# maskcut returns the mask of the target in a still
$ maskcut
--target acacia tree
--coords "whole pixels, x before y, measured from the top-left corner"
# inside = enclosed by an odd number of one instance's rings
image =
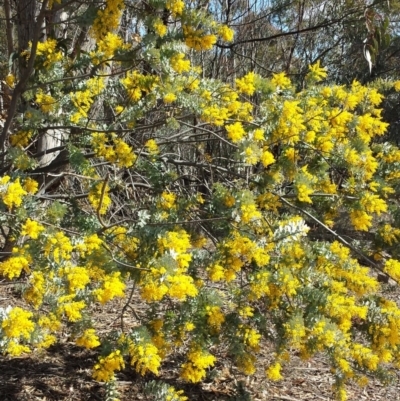
[[[305,0],[287,1],[277,0],[248,2],[244,1],[210,2],[209,8],[219,20],[232,26],[237,34],[235,40],[230,43],[218,43],[216,52],[220,55],[229,53],[230,58],[235,60],[236,68],[241,68],[243,73],[249,69],[262,73],[283,71],[301,82],[307,71],[307,66],[319,60],[331,70],[329,80],[338,83],[349,83],[355,78],[363,82],[367,82],[378,76],[397,73],[388,68],[391,62],[395,63],[398,45],[389,42],[397,36],[398,2],[376,1],[368,4],[364,1],[313,1]],[[371,58],[371,67],[366,60],[367,53]],[[214,62],[212,73],[216,73]]]
[[[337,397],[346,400],[345,384],[350,378],[365,384],[371,374],[388,381],[400,365],[400,309],[383,295],[376,273],[400,280],[398,203],[400,151],[396,146],[376,140],[388,130],[379,108],[383,98],[376,88],[355,81],[348,87],[322,84],[328,73],[318,62],[309,66],[303,89],[299,92],[284,72],[265,77],[252,71],[237,77],[209,78],[198,64],[207,59],[215,44],[233,41],[233,29],[211,18],[204,4],[179,0],[137,2],[110,0],[103,2],[46,2],[35,2],[31,41],[18,51],[14,71],[5,78],[12,95],[2,134],[2,166],[0,182],[2,247],[0,271],[5,278],[25,283],[21,295],[26,307],[1,308],[1,350],[12,356],[50,346],[67,325],[78,346],[99,349],[99,360],[93,371],[93,378],[107,383],[108,395],[113,398],[116,373],[130,363],[139,374],[158,373],[162,363],[180,354],[185,360],[177,368],[182,379],[191,383],[205,379],[208,369],[228,357],[246,375],[254,374],[261,347],[274,347],[273,360],[265,367],[268,378],[277,381],[292,349],[306,359],[323,352],[332,365]],[[117,312],[121,327],[101,337],[95,331],[91,306],[105,304],[117,297],[124,297],[123,307]],[[150,388],[161,399],[185,399],[181,392],[162,384]],[[40,137],[62,131],[58,146],[39,148]],[[381,84],[382,89],[400,90],[400,82]],[[353,228],[346,233],[338,230],[345,218]],[[44,154],[58,154],[47,163],[39,163]]]

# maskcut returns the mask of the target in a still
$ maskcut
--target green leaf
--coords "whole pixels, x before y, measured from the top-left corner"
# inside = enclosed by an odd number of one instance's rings
[[[97,14],[99,10],[98,8],[92,5],[88,5],[90,6],[86,9],[84,13],[77,17],[77,24],[81,27],[88,27],[92,25],[97,16]]]

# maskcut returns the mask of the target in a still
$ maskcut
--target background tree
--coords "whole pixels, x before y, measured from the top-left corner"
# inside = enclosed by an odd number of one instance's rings
[[[262,73],[285,71],[290,75],[299,79],[306,74],[308,65],[320,60],[323,64],[328,66],[332,74],[329,79],[337,83],[349,83],[355,78],[365,83],[385,72],[379,70],[379,64],[387,65],[390,59],[395,57],[396,51],[385,51],[389,46],[390,38],[384,35],[389,34],[393,40],[396,36],[398,3],[391,3],[388,9],[388,2],[378,1],[367,6],[365,2],[351,1],[332,2],[328,1],[302,1],[272,1],[248,3],[244,2],[229,2],[222,5],[212,5],[209,9],[219,11],[218,18],[234,27],[237,33],[235,41],[229,44],[220,44],[220,48],[229,49],[239,62],[245,63],[244,71],[250,69]],[[374,73],[371,78],[368,65],[365,61],[364,50],[366,46],[376,55]]]

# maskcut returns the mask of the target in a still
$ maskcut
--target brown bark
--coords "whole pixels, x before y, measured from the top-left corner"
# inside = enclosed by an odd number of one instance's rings
[[[13,35],[12,28],[11,13],[11,9],[10,5],[9,0],[4,0],[4,7],[6,24],[6,28],[7,48],[7,55],[9,60],[11,56],[13,52]]]
[[[29,42],[32,41],[35,35],[35,30],[38,28],[35,23],[37,14],[37,0],[18,0],[17,5],[16,22],[18,45],[18,52],[20,53],[25,50],[29,47]],[[23,57],[19,57],[19,77],[23,76],[27,68],[26,63],[26,59]]]

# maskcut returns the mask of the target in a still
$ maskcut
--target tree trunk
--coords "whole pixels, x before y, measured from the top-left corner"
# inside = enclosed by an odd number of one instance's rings
[[[33,40],[35,29],[35,22],[37,14],[37,0],[19,0],[17,3],[16,24],[17,26],[18,48],[18,52],[20,53],[28,48],[29,42]],[[23,57],[19,57],[19,76],[23,75],[26,69],[26,59]]]
[[[6,28],[7,48],[7,56],[9,60],[11,56],[12,55],[14,46],[13,39],[12,25],[11,18],[11,9],[9,0],[4,0],[4,8],[6,24]]]

